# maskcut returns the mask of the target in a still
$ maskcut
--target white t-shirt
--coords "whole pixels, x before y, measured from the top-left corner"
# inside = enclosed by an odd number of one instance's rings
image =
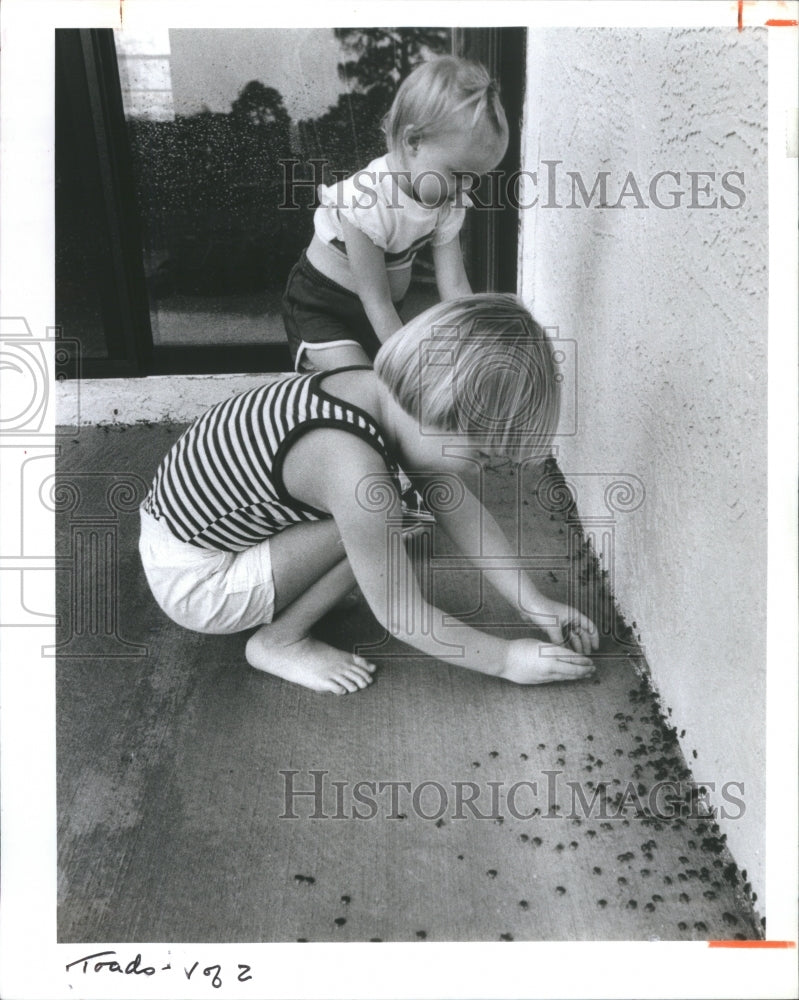
[[[403,296],[409,283],[413,259],[420,248],[429,242],[434,246],[447,244],[457,236],[463,224],[466,206],[471,204],[466,195],[461,193],[460,202],[448,201],[437,207],[425,206],[403,191],[383,156],[371,162],[367,167],[335,185],[319,189],[320,204],[314,215],[315,232],[328,251],[324,258],[326,275],[349,290],[355,290],[344,243],[341,222],[342,217],[364,234],[384,252],[392,295],[395,301]]]

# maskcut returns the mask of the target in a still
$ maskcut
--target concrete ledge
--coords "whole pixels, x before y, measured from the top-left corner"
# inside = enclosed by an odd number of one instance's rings
[[[287,373],[266,373],[260,374],[157,376],[135,378],[67,380],[58,382],[56,390],[56,423],[62,426],[78,426],[112,424],[123,425],[147,422],[187,422],[199,416],[212,405],[240,392],[274,381]]]

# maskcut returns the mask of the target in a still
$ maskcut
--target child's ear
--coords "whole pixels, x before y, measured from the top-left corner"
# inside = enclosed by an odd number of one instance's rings
[[[421,136],[419,131],[414,125],[410,124],[403,129],[402,139],[403,145],[406,151],[414,156],[417,153],[421,143]]]

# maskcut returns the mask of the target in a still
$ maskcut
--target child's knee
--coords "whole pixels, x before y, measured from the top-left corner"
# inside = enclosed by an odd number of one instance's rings
[[[256,668],[260,668],[264,649],[267,644],[267,640],[263,633],[270,627],[267,625],[261,627],[248,638],[245,645],[245,659],[249,665]]]

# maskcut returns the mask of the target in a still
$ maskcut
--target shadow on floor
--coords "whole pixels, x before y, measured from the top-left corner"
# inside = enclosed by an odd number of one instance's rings
[[[573,518],[544,509],[530,483],[507,465],[487,471],[488,503],[512,535],[519,524],[520,551],[541,556],[534,575],[540,588],[564,600],[571,580],[586,610],[600,618],[605,632],[595,680],[524,688],[421,657],[393,640],[380,650],[378,680],[364,692],[344,697],[317,695],[246,667],[243,636],[203,636],[184,631],[164,617],[150,596],[137,558],[137,507],[160,459],[183,428],[160,425],[122,429],[90,428],[65,436],[59,464],[58,579],[61,654],[57,666],[59,941],[118,942],[747,939],[760,936],[751,893],[701,803],[671,729],[641,672],[644,664],[629,629],[619,623]],[[479,572],[455,567],[433,574],[434,597],[442,606],[510,636],[522,634],[511,611],[480,587]],[[381,640],[381,630],[364,605],[329,615],[319,634],[340,647]],[[438,536],[426,535],[437,558],[447,552]]]

